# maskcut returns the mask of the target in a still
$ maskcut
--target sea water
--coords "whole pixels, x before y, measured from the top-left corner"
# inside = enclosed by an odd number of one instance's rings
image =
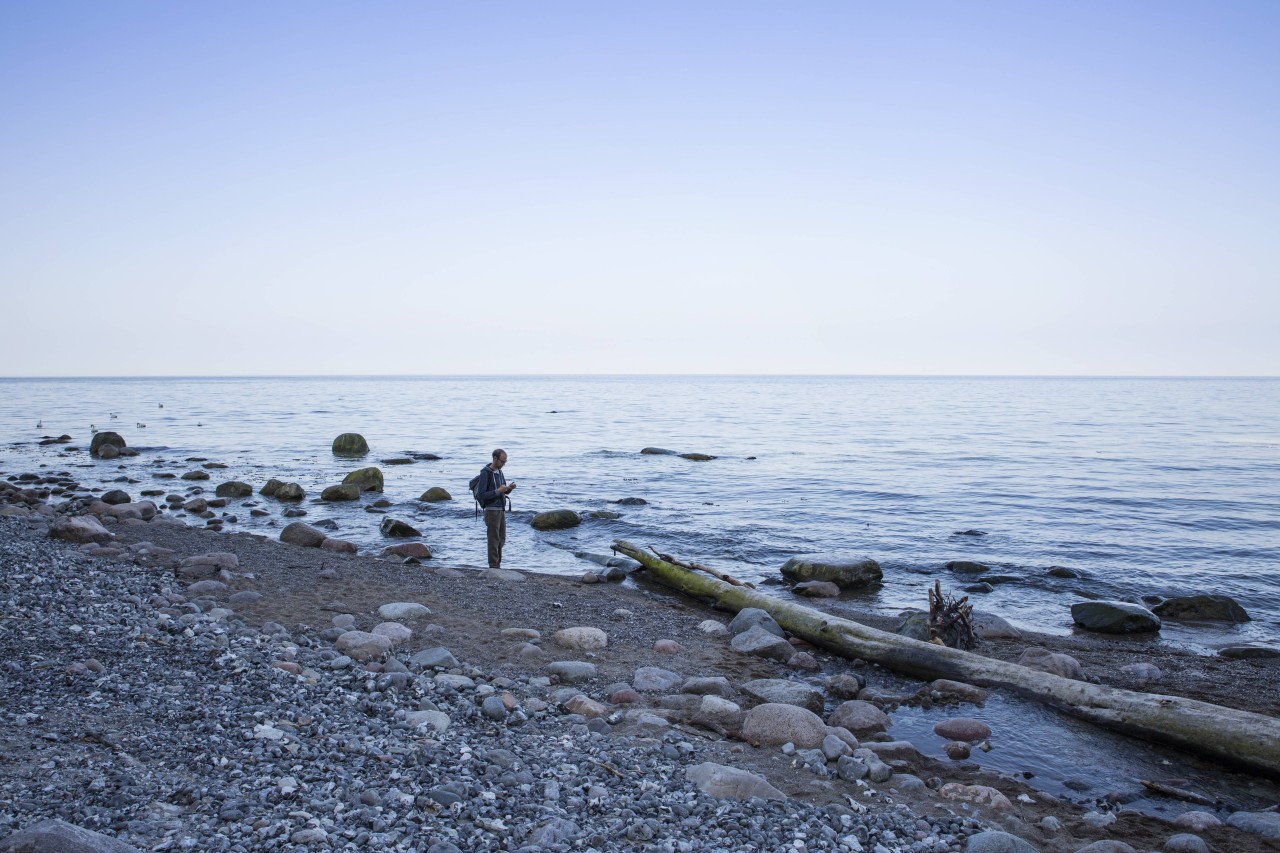
[[[589,568],[574,552],[606,553],[616,537],[708,564],[755,583],[778,577],[780,565],[796,554],[876,558],[884,568],[884,586],[857,597],[856,605],[887,614],[927,605],[927,588],[938,578],[950,593],[975,580],[944,569],[950,560],[978,560],[1009,579],[971,601],[1022,626],[1053,632],[1071,631],[1070,605],[1087,597],[1126,599],[1207,592],[1234,596],[1254,619],[1240,627],[1165,625],[1163,638],[1195,647],[1280,641],[1280,378],[583,377],[335,377],[0,379],[0,469],[5,477],[28,471],[68,471],[88,490],[157,488],[180,493],[237,478],[259,488],[270,477],[303,485],[307,521],[334,518],[338,536],[374,552],[389,544],[378,531],[383,516],[366,512],[371,496],[355,504],[316,503],[320,491],[357,467],[376,464],[384,472],[388,514],[418,527],[442,564],[483,565],[485,536],[465,486],[499,446],[511,457],[505,472],[516,483],[504,566],[569,575]],[[526,523],[538,511],[560,509],[617,511],[617,520],[589,518],[571,531],[537,532]],[[278,535],[284,504],[254,495],[271,516],[251,519],[242,499],[225,510],[239,520],[228,528]],[[117,431],[142,455],[102,462],[88,458],[91,428]],[[334,457],[330,442],[343,432],[361,432],[372,449],[362,460]],[[224,463],[205,484],[155,478],[201,467],[201,460]],[[639,452],[646,446],[716,456],[710,462]],[[417,496],[433,485],[448,489],[455,501],[421,504]],[[380,460],[431,452],[442,459],[392,466]],[[1083,580],[1048,577],[1049,566],[1076,568]],[[80,453],[37,440],[66,433]],[[645,505],[618,505],[622,498],[642,498]]]

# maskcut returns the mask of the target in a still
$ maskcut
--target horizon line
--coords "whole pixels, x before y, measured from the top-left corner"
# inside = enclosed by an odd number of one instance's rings
[[[382,374],[370,373],[330,374],[323,373],[305,374],[73,374],[10,376],[0,375],[0,381],[116,380],[199,380],[258,379],[542,379],[717,378],[950,379],[1280,379],[1280,374],[1111,374],[1097,373],[1069,374],[895,373],[690,373],[532,373]]]

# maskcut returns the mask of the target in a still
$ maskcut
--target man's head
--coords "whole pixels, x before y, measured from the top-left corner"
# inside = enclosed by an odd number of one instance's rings
[[[503,449],[499,448],[492,451],[492,467],[496,470],[500,470],[505,464],[507,460],[507,454]]]

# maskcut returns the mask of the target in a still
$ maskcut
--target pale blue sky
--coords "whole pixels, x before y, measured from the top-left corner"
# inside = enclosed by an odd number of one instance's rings
[[[0,4],[0,280],[7,375],[387,373],[641,373],[1280,374],[1280,112],[1280,2],[625,3],[7,2]]]

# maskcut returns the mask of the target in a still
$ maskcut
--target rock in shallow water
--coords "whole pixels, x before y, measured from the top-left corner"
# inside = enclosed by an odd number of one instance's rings
[[[1101,633],[1117,634],[1146,633],[1158,631],[1161,626],[1160,618],[1142,606],[1125,602],[1107,601],[1086,601],[1071,605],[1071,614],[1075,623],[1085,629]]]

